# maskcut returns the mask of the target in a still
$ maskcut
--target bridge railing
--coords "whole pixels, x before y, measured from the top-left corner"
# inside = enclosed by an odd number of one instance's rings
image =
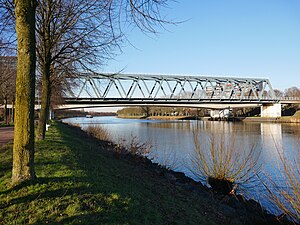
[[[282,100],[287,100],[296,101],[300,101],[300,97],[280,97],[277,99]]]

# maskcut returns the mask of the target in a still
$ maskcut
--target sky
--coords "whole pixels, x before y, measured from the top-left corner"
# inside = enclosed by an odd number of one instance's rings
[[[300,0],[294,0],[177,0],[177,2],[170,2],[169,8],[163,10],[162,14],[176,21],[185,21],[176,25],[166,25],[165,29],[159,29],[159,35],[146,35],[137,29],[131,30],[126,34],[132,45],[128,43],[122,49],[123,53],[107,63],[102,72],[115,72],[124,69],[123,73],[162,74],[195,75],[201,75],[235,77],[246,77],[269,78],[274,89],[278,89],[283,91],[287,88],[294,86],[300,87]]]

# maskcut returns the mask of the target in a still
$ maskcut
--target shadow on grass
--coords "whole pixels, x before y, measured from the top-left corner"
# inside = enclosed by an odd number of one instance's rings
[[[38,143],[36,149],[36,167],[38,179],[32,182],[21,184],[8,190],[0,192],[0,222],[3,217],[5,224],[124,224],[213,224],[210,219],[203,216],[204,203],[195,198],[180,192],[173,186],[169,184],[133,163],[113,158],[113,154],[105,150],[108,144],[100,142],[87,136],[80,128],[72,127],[63,124],[57,123],[49,132],[46,140]],[[208,212],[214,209],[207,209]]]
[[[58,189],[53,190],[41,189],[37,192],[33,192],[32,194],[28,193],[25,195],[21,197],[14,198],[9,201],[8,201],[6,205],[0,205],[0,209],[2,209],[14,204],[17,204],[29,202],[38,199],[54,197],[60,197],[64,195],[68,194],[84,192],[89,192],[89,189],[92,190],[92,188],[80,187],[80,186],[76,188],[70,188],[66,187]],[[83,178],[82,177],[78,178],[74,178],[74,176],[71,180],[70,177],[60,177],[58,178],[39,178],[33,181],[22,182],[22,183],[15,186],[5,191],[0,192],[0,195],[9,195],[13,193],[13,192],[17,192],[23,189],[24,190],[31,190],[29,189],[35,190],[35,187],[49,187],[58,184],[66,183],[73,184],[69,182],[74,182],[74,179],[79,181],[82,182]]]
[[[99,221],[101,221],[101,224],[121,224],[125,223],[126,219],[125,217],[120,219],[115,217],[115,213],[110,213],[102,211],[104,212],[100,213],[90,213],[82,215],[67,217],[69,218],[65,218],[58,222],[55,222],[51,223],[52,225],[69,224],[75,224],[73,225],[80,224],[85,224],[92,225],[99,224]],[[49,224],[49,222],[47,221],[39,221],[33,224],[36,225]]]

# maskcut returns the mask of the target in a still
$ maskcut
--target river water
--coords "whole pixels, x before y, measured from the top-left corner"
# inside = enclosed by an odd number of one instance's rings
[[[62,120],[67,123],[78,124],[84,129],[90,125],[100,125],[108,130],[112,137],[114,142],[130,142],[135,136],[140,142],[153,144],[152,151],[149,157],[154,161],[166,166],[176,171],[180,171],[196,180],[200,180],[201,177],[197,175],[192,160],[195,154],[195,148],[193,134],[193,130],[198,129],[199,135],[199,142],[204,144],[209,142],[209,137],[213,134],[224,137],[225,141],[229,143],[233,140],[235,141],[235,146],[240,152],[249,151],[254,145],[256,154],[259,158],[255,170],[262,171],[262,176],[266,176],[274,180],[283,188],[288,188],[285,181],[285,176],[280,173],[280,161],[278,151],[283,151],[290,160],[298,156],[296,151],[299,147],[300,125],[296,124],[267,123],[251,122],[246,123],[242,122],[206,121],[176,121],[154,120],[126,119],[122,119],[114,117],[101,117],[87,118],[79,117],[66,119]],[[277,212],[268,201],[267,194],[260,182],[254,180],[250,183],[246,183],[239,191],[249,198],[253,198],[262,203],[264,207],[275,213]]]

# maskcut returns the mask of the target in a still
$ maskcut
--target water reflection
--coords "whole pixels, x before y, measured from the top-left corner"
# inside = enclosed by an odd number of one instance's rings
[[[95,117],[91,119],[83,118],[75,118],[65,119],[64,122],[76,123],[84,127],[90,124],[100,124],[106,127],[113,136],[113,141],[117,141],[121,138],[129,141],[134,135],[142,142],[151,142],[154,146],[153,156],[158,163],[170,165],[174,169],[181,171],[194,178],[194,174],[189,170],[191,163],[191,157],[194,153],[193,130],[196,126],[203,141],[211,134],[223,134],[227,141],[234,139],[239,150],[242,151],[249,151],[252,146],[255,145],[258,153],[260,153],[260,158],[258,163],[262,165],[267,174],[273,179],[281,181],[285,178],[280,173],[278,149],[287,153],[291,159],[295,157],[293,149],[299,144],[300,128],[299,124],[261,123],[246,123],[240,122],[234,123],[230,122],[208,121],[165,121],[143,120],[121,119],[113,117]],[[265,194],[259,188],[254,189],[247,193],[249,196],[258,198],[262,203],[266,204]]]
[[[282,130],[282,124],[278,123],[261,123],[261,135],[263,150],[264,148],[263,155],[265,164],[270,166],[274,165],[274,163],[278,164],[279,157],[278,152],[282,145],[283,147]]]
[[[184,121],[169,121],[151,122],[148,121],[147,123],[143,123],[140,125],[145,126],[149,127],[147,128],[158,129],[178,129],[182,131],[187,131],[188,133],[191,129],[191,123]]]

